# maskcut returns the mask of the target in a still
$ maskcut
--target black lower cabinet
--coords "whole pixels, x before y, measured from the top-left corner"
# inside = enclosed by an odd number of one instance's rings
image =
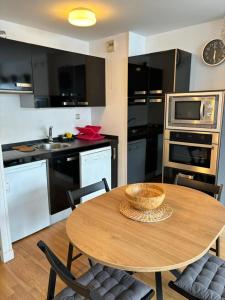
[[[186,175],[191,176],[191,178],[196,180],[208,183],[215,184],[216,180],[215,176],[206,174],[198,173],[191,171],[187,171],[185,170],[168,167],[164,167],[163,172],[163,182],[166,183],[174,184],[176,175],[180,173]]]

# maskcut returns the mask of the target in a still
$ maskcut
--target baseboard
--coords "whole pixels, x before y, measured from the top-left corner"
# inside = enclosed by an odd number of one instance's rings
[[[12,248],[11,250],[3,252],[4,251],[0,250],[0,254],[1,260],[5,263],[13,259],[14,259],[14,252]]]
[[[66,209],[53,215],[50,215],[50,223],[51,225],[63,220],[67,218],[68,218],[68,217],[71,213],[71,208],[67,208],[69,209]]]

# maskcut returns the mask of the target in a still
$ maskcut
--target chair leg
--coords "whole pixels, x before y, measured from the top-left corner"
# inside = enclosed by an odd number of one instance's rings
[[[72,261],[73,255],[73,246],[70,242],[69,244],[68,252],[67,263],[67,268],[70,272],[71,268]]]
[[[92,261],[90,261],[92,260],[88,258],[89,264],[91,268],[93,265]]]
[[[220,257],[220,239],[219,237],[216,241],[216,256]]]
[[[47,300],[51,300],[54,299],[55,290],[56,280],[56,273],[51,267],[49,277],[48,291],[47,294]]]

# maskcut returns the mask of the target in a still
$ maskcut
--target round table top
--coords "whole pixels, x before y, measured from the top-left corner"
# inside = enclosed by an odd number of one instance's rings
[[[181,186],[168,184],[159,184],[166,192],[165,202],[173,208],[173,215],[166,220],[154,223],[143,223],[129,219],[122,215],[119,210],[120,203],[122,199],[127,197],[124,191],[126,186],[120,187],[84,203],[74,210],[68,219],[66,225],[67,235],[74,246],[80,251],[96,261],[108,266],[135,272],[154,272],[171,270],[185,266],[195,261],[204,255],[212,245],[223,230],[225,223],[225,209],[222,204],[209,195],[196,190]]]

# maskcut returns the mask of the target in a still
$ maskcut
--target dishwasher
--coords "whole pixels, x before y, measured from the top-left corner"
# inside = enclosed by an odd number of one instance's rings
[[[109,146],[105,147],[87,151],[80,152],[79,156],[80,174],[80,187],[84,187],[102,180],[102,178],[106,178],[108,184],[111,189],[111,147]],[[105,190],[101,190],[81,198],[81,203],[82,203],[92,198],[102,194],[106,191]]]
[[[12,243],[42,229],[50,225],[47,178],[46,160],[38,161],[5,168],[6,188],[6,193],[8,206],[9,222]]]

